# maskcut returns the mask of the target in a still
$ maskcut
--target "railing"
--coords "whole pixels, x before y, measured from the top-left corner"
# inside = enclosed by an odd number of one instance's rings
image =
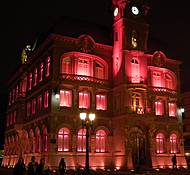
[[[108,85],[108,80],[99,79],[97,78],[83,75],[79,75],[67,74],[61,74],[61,79],[64,80],[78,81],[85,82],[91,82],[104,85]]]
[[[162,92],[166,93],[175,94],[177,93],[176,90],[169,89],[164,87],[151,87],[150,89],[155,92]]]
[[[143,77],[141,76],[132,76],[128,78],[128,83],[137,84],[146,84],[147,83]]]

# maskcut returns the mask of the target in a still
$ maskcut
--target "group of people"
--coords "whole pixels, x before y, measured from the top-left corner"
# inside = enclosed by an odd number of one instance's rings
[[[19,158],[17,163],[15,165],[13,171],[13,175],[51,175],[49,167],[45,165],[45,159],[43,158],[40,159],[40,163],[36,162],[35,157],[36,156],[32,156],[31,161],[28,163],[27,168],[22,157]],[[58,169],[58,175],[64,175],[66,170],[66,165],[63,157],[60,161]]]

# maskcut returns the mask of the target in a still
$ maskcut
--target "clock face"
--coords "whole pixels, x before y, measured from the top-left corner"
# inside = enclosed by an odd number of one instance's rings
[[[117,16],[118,14],[118,7],[116,7],[114,11],[114,16]]]
[[[139,10],[136,6],[132,6],[131,9],[131,10],[134,15],[138,15],[139,14]]]

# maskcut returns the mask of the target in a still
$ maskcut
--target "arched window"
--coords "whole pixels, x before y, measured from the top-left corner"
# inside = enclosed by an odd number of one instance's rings
[[[70,90],[60,90],[60,106],[69,107],[73,106],[72,105],[72,91]]]
[[[95,77],[100,79],[104,79],[105,77],[104,78],[105,72],[104,74],[105,70],[103,65],[96,61],[95,64]]]
[[[164,114],[164,102],[162,100],[158,100],[156,101],[155,102],[155,115],[163,116]]]
[[[61,128],[58,132],[58,151],[69,151],[69,144],[70,132],[68,128]]]
[[[66,58],[64,58],[62,64],[62,73],[69,74],[73,73],[72,72],[72,59],[68,57]]]
[[[50,74],[50,58],[49,56],[46,60],[46,76],[47,78]]]
[[[47,152],[48,150],[48,137],[47,128],[44,128],[43,133],[42,143],[43,149],[42,147],[43,151],[43,152]]]
[[[43,80],[44,66],[42,62],[40,65],[39,79],[39,83],[40,82]]]
[[[174,87],[173,88],[174,85],[172,76],[168,74],[166,74],[165,79],[165,87],[169,89],[173,89]]]
[[[86,129],[81,129],[78,131],[77,140],[77,151],[80,152],[85,152],[86,150]]]
[[[170,103],[172,102],[168,103],[169,112],[169,116],[172,117],[176,117],[176,103]]]
[[[132,111],[136,112],[138,114],[143,114],[144,112],[143,106],[142,103],[142,98],[140,94],[138,94],[134,93],[132,96]]]
[[[106,150],[106,132],[103,130],[98,130],[96,133],[96,152],[105,152]]]
[[[79,108],[89,108],[90,104],[90,96],[89,92],[83,91],[84,92],[79,92]]]
[[[30,141],[29,145],[30,149],[29,150],[30,153],[33,153],[35,149],[34,138],[34,133],[32,129],[31,128],[29,135],[30,135],[30,139],[29,143]]]
[[[96,96],[96,110],[106,110],[107,108],[107,96],[106,95],[98,94]]]
[[[40,151],[40,144],[41,146],[40,141],[40,131],[38,127],[36,130],[35,144],[35,152],[39,153]]]
[[[134,83],[140,83],[140,68],[138,60],[135,58],[134,57],[131,61],[131,82]]]
[[[165,139],[164,134],[160,133],[159,132],[156,136],[156,153],[164,153],[164,149]]]
[[[37,68],[35,68],[34,71],[34,86],[38,85],[37,84],[38,72]]]
[[[177,153],[177,138],[176,134],[171,134],[170,137],[170,153]]]
[[[161,72],[154,71],[152,75],[152,85],[155,87],[161,87]]]
[[[90,68],[89,64],[89,60],[87,59],[79,58],[78,61],[78,72],[77,70],[78,74],[78,75],[82,75],[89,76],[90,74],[89,68]]]
[[[32,73],[29,73],[29,79],[28,84],[29,82],[28,86],[28,89],[31,90],[32,86]]]

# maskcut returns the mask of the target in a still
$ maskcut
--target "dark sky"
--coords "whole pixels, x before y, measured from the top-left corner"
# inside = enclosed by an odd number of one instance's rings
[[[18,66],[20,62],[20,56],[22,48],[27,44],[33,43],[37,36],[44,31],[46,31],[53,21],[58,17],[63,16],[67,16],[81,19],[93,22],[110,27],[112,27],[112,16],[111,0],[95,0],[97,1],[88,0],[64,1],[60,3],[55,1],[47,2],[47,1],[42,4],[32,2],[25,4],[17,4],[10,6],[9,2],[3,6],[0,6],[7,12],[1,16],[1,38],[0,36],[1,44],[1,52],[0,75],[0,120],[2,127],[0,127],[0,139],[4,130],[3,125],[6,107],[6,102],[7,98],[6,94],[7,90],[6,82]],[[174,1],[168,0],[150,0],[150,6],[151,8],[148,19],[150,26],[150,37],[154,38],[167,47],[162,48],[158,48],[158,50],[164,51],[165,55],[170,58],[177,59],[183,61],[181,68],[181,86],[182,92],[186,91],[190,91],[190,77],[188,69],[190,69],[190,16],[188,2],[187,0]]]

